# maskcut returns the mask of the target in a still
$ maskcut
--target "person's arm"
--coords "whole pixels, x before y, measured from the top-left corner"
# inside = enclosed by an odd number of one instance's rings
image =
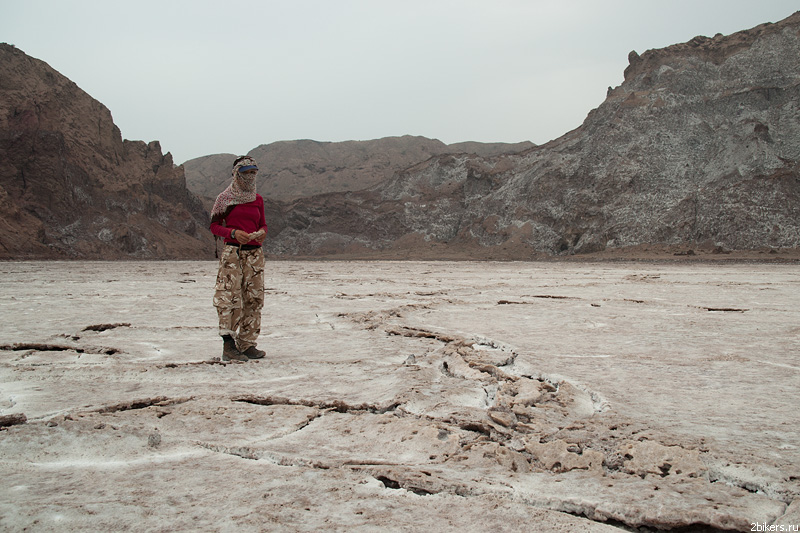
[[[248,235],[240,230],[238,231],[233,228],[227,227],[225,219],[221,214],[216,216],[212,217],[210,228],[212,234],[228,240],[234,240],[239,241],[238,237],[233,234],[243,235],[244,238]]]

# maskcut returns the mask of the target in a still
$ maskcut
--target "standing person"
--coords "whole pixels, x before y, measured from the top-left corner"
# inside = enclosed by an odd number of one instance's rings
[[[258,169],[255,160],[246,155],[234,160],[231,184],[217,197],[212,209],[210,229],[214,235],[224,239],[225,247],[220,259],[213,300],[219,319],[219,332],[223,340],[222,361],[244,361],[264,357],[265,352],[256,348],[256,341],[260,333],[261,315],[264,300],[263,281],[265,262],[262,246],[267,230],[265,219],[263,198],[256,192],[256,176]]]

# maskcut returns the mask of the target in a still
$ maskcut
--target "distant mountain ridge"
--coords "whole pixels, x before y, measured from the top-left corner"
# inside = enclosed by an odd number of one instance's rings
[[[276,200],[290,200],[319,194],[360,190],[373,186],[392,177],[395,172],[408,168],[435,155],[466,152],[487,157],[504,153],[519,152],[536,146],[532,142],[498,143],[464,142],[447,145],[436,139],[407,135],[362,141],[324,142],[309,140],[280,141],[256,147],[247,154],[255,158],[259,165],[258,190],[264,196]],[[192,159],[183,164],[189,189],[200,197],[213,198],[229,184],[231,165],[236,156],[232,154],[215,154]]]

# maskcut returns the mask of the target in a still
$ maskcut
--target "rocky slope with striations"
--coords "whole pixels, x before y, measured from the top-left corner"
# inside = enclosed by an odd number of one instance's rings
[[[519,152],[535,146],[532,142],[502,143],[463,142],[447,145],[436,139],[407,135],[364,141],[324,142],[308,140],[281,141],[256,147],[247,154],[255,158],[260,166],[258,186],[262,195],[278,201],[289,201],[304,197],[327,193],[361,190],[375,185],[390,178],[397,172],[435,155],[465,152],[487,157],[506,153]],[[196,194],[211,200],[229,184],[231,165],[236,156],[232,154],[216,154],[193,159],[184,163],[188,187]]]
[[[438,155],[407,169],[367,191],[323,195],[270,206],[274,224],[268,250],[279,255],[371,254],[376,252],[395,257],[430,257],[445,252],[476,257],[530,258],[538,254],[570,254],[624,250],[644,245],[675,246],[687,251],[704,246],[718,249],[797,248],[800,238],[800,12],[778,23],[763,25],[727,36],[697,37],[689,42],[639,54],[631,52],[623,84],[610,90],[605,101],[576,129],[549,143],[521,153],[491,157],[463,154]]]
[[[101,259],[142,258],[213,258],[213,241],[206,227],[208,217],[201,203],[186,187],[182,167],[174,167],[171,154],[162,154],[160,143],[123,140],[109,110],[47,64],[7,44],[0,44],[0,258],[78,258]]]

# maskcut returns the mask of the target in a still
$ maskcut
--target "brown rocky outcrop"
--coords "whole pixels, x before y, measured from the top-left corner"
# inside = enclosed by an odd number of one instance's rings
[[[0,44],[0,258],[78,258],[101,259],[139,258],[197,258],[213,256],[213,241],[206,227],[208,216],[199,200],[186,189],[183,168],[174,167],[170,153],[162,154],[160,143],[123,140],[109,110],[47,64],[7,44]]]
[[[432,257],[443,253],[480,257],[529,258],[541,253],[561,255],[626,249],[647,245],[743,250],[762,248],[796,248],[800,243],[800,58],[800,12],[776,24],[766,24],[728,36],[702,37],[663,49],[630,54],[623,84],[610,90],[605,101],[576,129],[549,143],[518,154],[487,157],[465,154],[438,155],[403,171],[368,191],[324,195],[273,206],[273,231],[267,249],[278,255],[364,254],[377,253],[395,257]]]
[[[278,201],[291,201],[303,197],[329,193],[361,190],[375,185],[390,178],[397,172],[436,155],[447,153],[470,153],[488,157],[505,153],[520,152],[535,146],[532,142],[502,143],[464,142],[447,145],[437,139],[406,135],[365,141],[323,142],[308,140],[281,141],[256,147],[247,154],[255,158],[259,164],[258,188],[262,195]],[[200,196],[211,200],[230,183],[230,167],[236,156],[232,154],[216,154],[193,159],[184,163],[189,190]]]

